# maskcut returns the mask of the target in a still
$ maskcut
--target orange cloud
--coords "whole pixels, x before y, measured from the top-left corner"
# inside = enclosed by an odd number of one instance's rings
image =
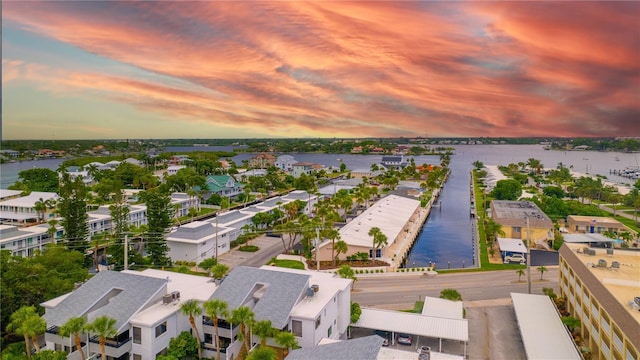
[[[140,73],[119,73],[107,68],[84,73],[60,68],[30,76],[19,71],[23,65],[3,61],[3,82],[23,77],[58,95],[103,97],[187,123],[214,123],[243,130],[260,128],[270,136],[316,135],[321,136],[408,136],[427,133],[444,136],[618,135],[639,132],[632,119],[639,115],[640,46],[635,25],[640,7],[639,3],[437,2],[111,2],[10,2],[3,5],[3,17],[19,29],[67,43],[104,58],[140,69]]]

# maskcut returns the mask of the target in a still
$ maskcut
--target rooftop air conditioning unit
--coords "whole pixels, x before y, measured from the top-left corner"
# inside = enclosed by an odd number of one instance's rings
[[[180,299],[180,292],[178,291],[173,291],[171,294],[173,300],[175,301],[179,301]]]
[[[306,293],[307,297],[313,297],[315,294],[315,290],[314,292],[313,288],[310,287],[308,288]]]
[[[598,267],[607,267],[607,261],[602,259],[599,259],[598,262]]]
[[[606,251],[607,255],[613,255],[614,253],[614,249],[607,249]]]
[[[173,298],[171,294],[165,294],[163,297],[163,304],[168,304],[173,302]]]
[[[313,291],[317,293],[319,290],[319,285],[315,284],[313,284],[312,286],[311,284],[311,289],[313,289]]]

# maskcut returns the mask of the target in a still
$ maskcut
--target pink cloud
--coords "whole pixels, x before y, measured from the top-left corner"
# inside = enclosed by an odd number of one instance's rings
[[[6,73],[9,81],[23,76],[59,95],[64,94],[101,96],[184,121],[214,122],[241,130],[261,127],[268,135],[319,134],[330,136],[388,136],[430,133],[450,136],[609,135],[638,133],[637,125],[627,119],[639,115],[640,45],[634,26],[640,7],[639,3],[569,3],[501,2],[450,3],[428,2],[290,2],[250,3],[246,2],[28,3],[9,2],[3,5],[3,17],[24,29],[166,78],[178,80],[180,86],[162,79],[129,78],[124,74],[109,74],[108,70],[85,73],[60,69],[28,75],[19,71],[24,65],[7,62]]]

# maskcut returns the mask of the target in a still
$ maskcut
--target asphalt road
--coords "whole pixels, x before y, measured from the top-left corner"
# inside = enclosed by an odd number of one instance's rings
[[[415,301],[422,300],[425,296],[438,297],[442,289],[451,288],[456,289],[461,295],[464,301],[490,300],[494,299],[510,298],[510,292],[528,293],[526,273],[518,282],[518,274],[513,270],[500,271],[463,273],[441,274],[432,277],[412,275],[387,276],[371,277],[361,276],[356,283],[352,295],[352,301],[358,302],[362,306],[382,306],[390,308],[412,308]],[[551,267],[542,275],[544,279],[540,280],[540,274],[535,268],[531,268],[532,294],[542,294],[542,287],[552,287],[557,294],[558,290],[558,267]]]

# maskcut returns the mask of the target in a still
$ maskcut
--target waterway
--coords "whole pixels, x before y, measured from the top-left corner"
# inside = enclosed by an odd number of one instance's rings
[[[555,168],[561,163],[577,172],[604,175],[611,181],[628,184],[633,181],[608,173],[612,169],[623,169],[629,166],[638,166],[640,154],[584,151],[546,151],[539,145],[464,145],[454,146],[455,152],[450,162],[451,175],[444,187],[438,202],[441,207],[434,207],[430,215],[407,258],[407,266],[425,267],[434,262],[437,268],[457,268],[474,266],[474,251],[472,239],[472,223],[470,217],[470,174],[473,162],[478,160],[487,165],[506,165],[510,163],[526,162],[529,158],[539,159],[546,168]],[[342,161],[350,170],[369,169],[373,163],[380,163],[381,155],[325,154],[293,153],[292,156],[298,161],[310,162],[338,167]],[[42,160],[0,164],[1,188],[6,188],[17,180],[19,171],[37,167],[43,167],[55,170],[65,159],[49,159]],[[165,150],[178,152],[231,150],[229,148],[221,149],[217,147],[172,147]],[[416,164],[439,164],[439,156],[415,156]],[[256,154],[242,153],[232,158],[238,165]]]

